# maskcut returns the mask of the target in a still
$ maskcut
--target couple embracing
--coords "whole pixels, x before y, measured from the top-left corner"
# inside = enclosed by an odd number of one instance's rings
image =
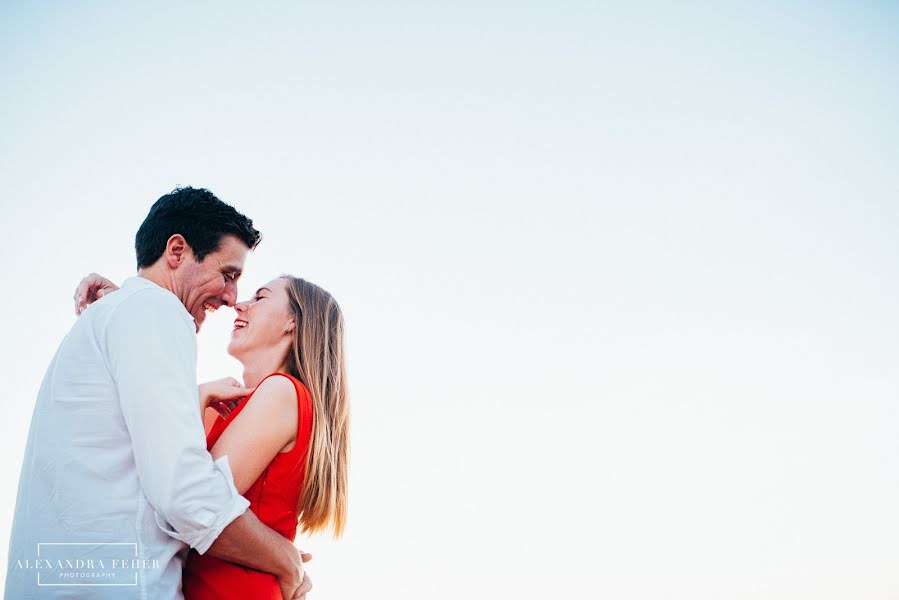
[[[320,287],[294,276],[279,276],[240,302],[237,288],[247,254],[261,241],[252,221],[205,189],[179,188],[157,200],[136,234],[137,274],[117,286],[95,274],[84,279],[76,292],[76,312],[80,315],[52,358],[38,393],[22,468],[9,550],[6,598],[265,599],[303,599],[312,585],[302,566],[311,556],[292,545],[297,531],[343,530],[346,514],[349,410],[345,369],[342,312],[333,297]],[[243,383],[227,378],[197,386],[197,334],[208,312],[230,306],[237,312],[228,352],[243,364]]]

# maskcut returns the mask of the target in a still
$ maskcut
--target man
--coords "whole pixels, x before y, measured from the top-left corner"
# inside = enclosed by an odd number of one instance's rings
[[[136,235],[137,274],[85,310],[60,345],[44,377],[35,406],[21,474],[10,545],[6,598],[129,598],[173,600],[181,598],[181,570],[188,548],[277,575],[285,599],[303,598],[312,586],[302,569],[303,555],[287,540],[258,521],[235,488],[227,456],[214,462],[205,447],[196,380],[196,336],[208,312],[236,302],[238,281],[248,253],[261,238],[249,219],[205,189],[181,188],[157,200]],[[247,390],[220,391],[219,401],[247,394]]]

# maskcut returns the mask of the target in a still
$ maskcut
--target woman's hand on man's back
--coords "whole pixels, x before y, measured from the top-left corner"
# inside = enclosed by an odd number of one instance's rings
[[[88,305],[99,299],[108,293],[115,291],[120,288],[111,281],[96,273],[91,273],[83,278],[77,287],[74,295],[75,309],[76,316],[79,316]]]

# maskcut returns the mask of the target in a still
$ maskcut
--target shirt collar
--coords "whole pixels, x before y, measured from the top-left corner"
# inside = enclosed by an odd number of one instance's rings
[[[137,275],[126,278],[122,283],[121,289],[134,289],[157,288],[175,296],[171,291],[164,288],[152,281],[144,277]],[[189,312],[180,300],[175,297],[181,307],[185,318],[191,325],[195,327],[195,319]]]

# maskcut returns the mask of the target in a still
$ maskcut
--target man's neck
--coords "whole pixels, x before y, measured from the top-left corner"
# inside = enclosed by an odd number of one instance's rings
[[[138,269],[137,276],[144,278],[173,293],[177,296],[177,293],[175,283],[171,274],[155,268],[153,266],[149,267]]]

